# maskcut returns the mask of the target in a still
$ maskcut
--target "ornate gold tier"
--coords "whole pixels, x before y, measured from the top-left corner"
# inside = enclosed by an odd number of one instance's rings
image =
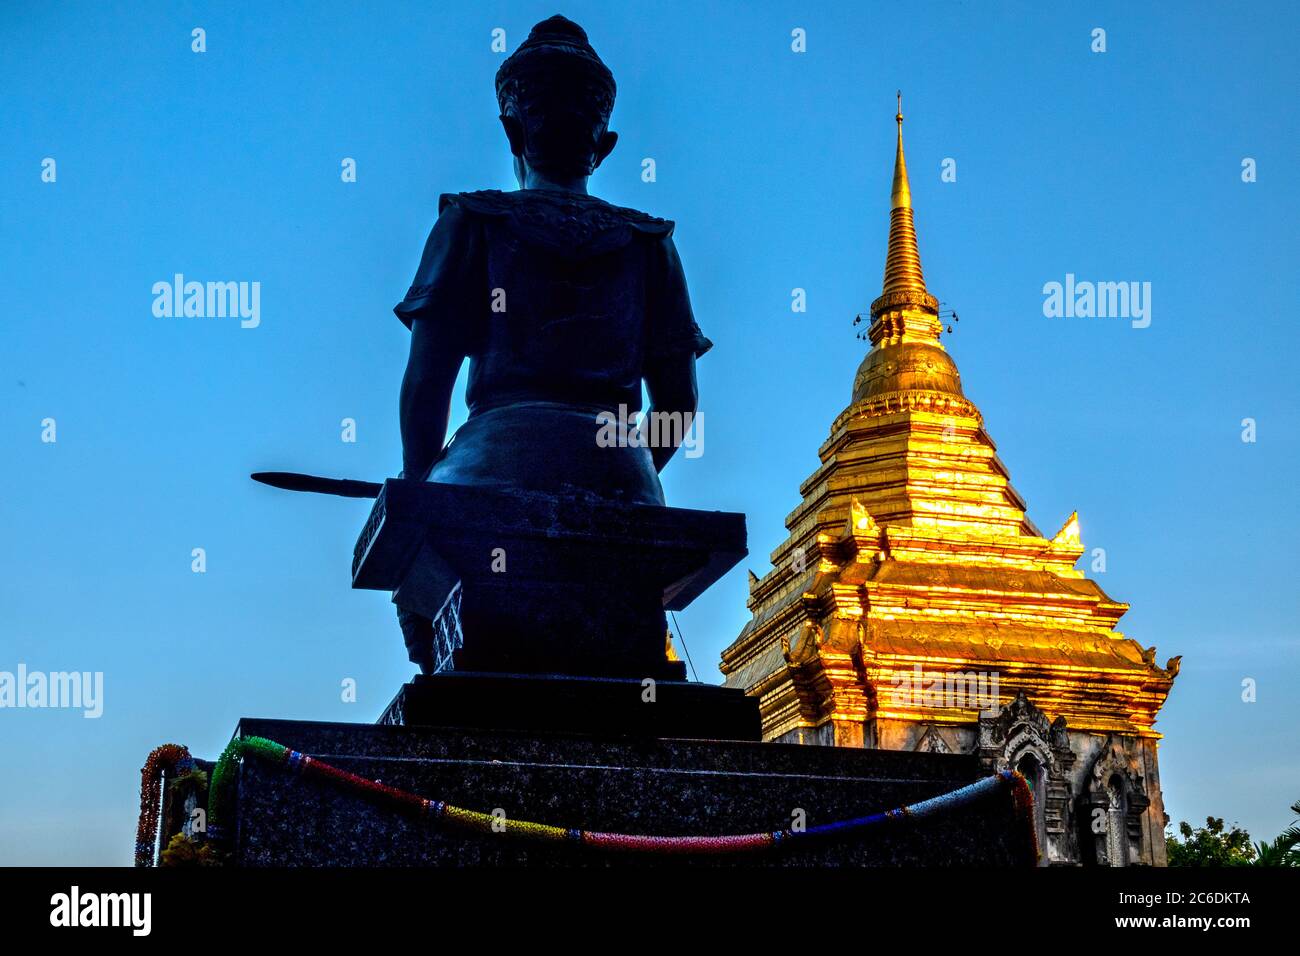
[[[728,686],[740,686],[760,697],[765,737],[773,740],[794,730],[832,724],[837,742],[861,745],[869,734],[868,721],[888,719],[935,723],[974,723],[980,714],[973,707],[923,706],[898,691],[899,680],[920,664],[929,677],[977,672],[997,675],[1002,704],[1022,690],[1043,712],[1064,717],[1072,730],[1158,736],[1152,727],[1178,670],[1177,658],[1158,668],[1153,647],[1146,650],[1114,629],[1126,609],[1073,567],[1083,550],[1069,523],[1056,538],[879,523],[851,496],[847,516],[828,506],[810,520],[810,546],[783,544],[776,569],[751,585],[752,621],[722,657]]]

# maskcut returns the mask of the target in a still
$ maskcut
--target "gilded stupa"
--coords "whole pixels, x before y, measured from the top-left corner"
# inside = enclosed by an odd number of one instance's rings
[[[990,769],[1021,769],[1035,789],[1043,864],[1161,865],[1165,862],[1163,805],[1158,776],[1156,718],[1178,672],[1179,658],[1157,666],[1155,647],[1145,649],[1115,629],[1126,608],[1075,567],[1084,552],[1077,515],[1070,515],[1050,539],[1034,527],[943,342],[939,303],[929,291],[922,271],[904,151],[901,95],[883,292],[870,306],[869,351],[856,373],[849,405],[835,419],[819,452],[820,465],[800,486],[801,503],[785,520],[790,535],[771,555],[773,569],[760,579],[750,574],[751,620],[721,658],[727,684],[759,697],[765,739],[782,742],[974,754]]]

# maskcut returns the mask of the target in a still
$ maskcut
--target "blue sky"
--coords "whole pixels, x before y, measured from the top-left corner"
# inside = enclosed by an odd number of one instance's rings
[[[598,196],[674,219],[698,320],[717,347],[699,364],[706,453],[670,464],[664,483],[671,504],[747,513],[752,556],[678,618],[700,678],[717,681],[716,659],[747,619],[745,566],[762,573],[864,353],[850,322],[879,292],[885,251],[896,88],[904,90],[908,157],[922,258],[930,289],[963,316],[948,344],[1034,520],[1049,534],[1077,507],[1087,546],[1107,549],[1106,591],[1133,606],[1121,629],[1184,666],[1159,723],[1165,804],[1174,820],[1224,816],[1266,839],[1283,827],[1300,792],[1296,543],[1297,390],[1293,325],[1297,292],[1294,6],[941,3],[664,3],[509,3],[10,5],[0,15],[0,313],[6,317],[0,364],[0,669],[104,671],[105,714],[96,721],[62,710],[0,710],[0,863],[129,864],[142,760],[166,740],[215,757],[242,715],[372,721],[410,671],[386,595],[348,589],[349,560],[366,503],[273,492],[247,481],[249,471],[278,468],[377,479],[400,469],[396,406],[408,335],[390,312],[410,281],[442,191],[513,187],[493,94],[492,29],[504,28],[512,50],[534,22],[558,11],[581,22],[618,79],[618,148],[591,183]],[[261,282],[261,322],[153,316],[151,287],[179,272],[197,280]],[[1152,283],[1152,322],[1044,317],[1042,286],[1065,278]],[[1241,702],[1242,679],[1258,680],[1258,702]],[[790,311],[794,287],[807,289],[807,313]],[[206,29],[207,53],[191,52],[192,28]],[[207,573],[191,573],[193,548],[206,549]],[[340,181],[343,158],[357,160],[357,182]],[[792,29],[807,30],[807,52],[791,52]],[[357,703],[340,701],[344,678],[357,680]],[[357,442],[340,440],[342,418],[357,421]],[[1242,418],[1256,419],[1257,442],[1242,442]],[[1106,29],[1106,53],[1091,52],[1093,28]],[[957,181],[940,182],[943,159],[956,159]],[[41,442],[44,418],[56,419],[57,443]],[[641,181],[643,158],[656,159],[657,182]],[[1258,181],[1241,181],[1245,157],[1257,161]],[[41,182],[44,158],[56,160],[57,181]]]

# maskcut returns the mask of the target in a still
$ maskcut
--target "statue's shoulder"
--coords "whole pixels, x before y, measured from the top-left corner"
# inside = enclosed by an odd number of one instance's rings
[[[445,193],[440,196],[439,207],[440,215],[446,213],[449,207],[458,210],[490,216],[509,215],[510,205],[507,198],[510,194],[497,190],[476,191],[455,193]]]
[[[548,189],[507,191],[491,190],[443,194],[440,199],[440,215],[452,208],[478,216],[507,218],[521,232],[547,245],[561,244],[595,251],[593,246],[605,249],[629,240],[637,233],[650,236],[669,237],[676,225],[670,220],[656,217],[635,209],[617,206],[593,196]]]

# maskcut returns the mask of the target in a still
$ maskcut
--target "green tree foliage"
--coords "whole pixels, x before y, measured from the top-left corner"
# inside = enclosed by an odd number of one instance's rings
[[[1252,844],[1248,833],[1235,826],[1228,830],[1221,818],[1207,817],[1206,827],[1194,829],[1185,821],[1179,823],[1178,828],[1181,837],[1166,833],[1168,866],[1204,867],[1237,866],[1300,867],[1300,821],[1295,822],[1273,841],[1263,841]],[[1300,818],[1300,800],[1289,808]]]
[[[1272,842],[1262,842],[1255,844],[1255,858],[1250,865],[1276,867],[1300,867],[1300,825],[1295,822]],[[1289,807],[1293,813],[1300,817],[1300,800]]]
[[[1179,823],[1178,828],[1182,838],[1166,833],[1168,865],[1184,867],[1217,867],[1248,864],[1257,856],[1248,833],[1234,825],[1231,829],[1226,828],[1223,818],[1207,817],[1206,826],[1194,829],[1186,820]]]

